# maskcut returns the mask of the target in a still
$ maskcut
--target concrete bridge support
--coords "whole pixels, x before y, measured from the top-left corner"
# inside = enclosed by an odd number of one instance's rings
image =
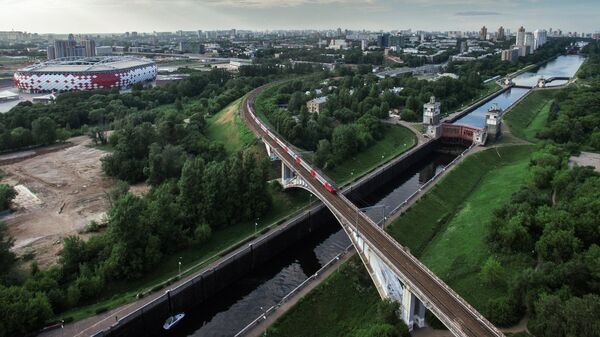
[[[266,148],[267,153],[271,161],[279,160],[279,159],[276,154],[271,147],[267,142],[263,142]]]

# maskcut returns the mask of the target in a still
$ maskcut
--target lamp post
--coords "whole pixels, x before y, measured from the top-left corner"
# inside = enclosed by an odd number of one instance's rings
[[[179,257],[178,266],[178,278],[181,279],[181,267],[182,263],[181,261],[182,257]]]
[[[255,235],[257,234],[258,224],[258,220],[259,222],[260,218],[257,218],[255,222]]]

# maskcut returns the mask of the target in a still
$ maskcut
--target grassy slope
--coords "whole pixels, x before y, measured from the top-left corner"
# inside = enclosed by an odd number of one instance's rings
[[[376,321],[376,307],[379,301],[379,297],[376,290],[358,257],[356,255],[331,275],[322,283],[302,299],[270,327],[267,334],[269,336],[324,337],[351,336],[353,331],[366,326]]]
[[[510,129],[511,133],[520,138],[533,142],[538,140],[534,137],[544,126],[548,116],[550,103],[556,93],[556,90],[542,90],[533,92],[510,111],[506,115],[504,118]]]
[[[378,166],[390,160],[411,148],[416,144],[416,137],[412,131],[405,127],[397,125],[385,125],[384,137],[380,140],[354,157],[348,159],[331,170],[327,170],[324,172],[339,185],[347,183],[369,172]]]
[[[223,144],[229,153],[235,153],[247,146],[253,143],[256,138],[243,122],[238,113],[241,99],[238,99],[207,120],[206,134],[211,139],[219,142]]]
[[[408,246],[433,270],[471,303],[480,309],[488,299],[502,295],[504,288],[487,288],[481,285],[477,276],[481,263],[490,255],[484,243],[486,230],[485,226],[489,221],[493,210],[501,205],[523,182],[527,173],[527,164],[531,145],[487,150],[469,157],[458,167],[451,172],[419,202],[412,207],[389,228],[398,241]],[[364,268],[349,268],[345,265],[310,293],[273,325],[272,330],[278,336],[313,336],[312,332],[320,336],[341,336],[376,318],[372,303],[379,299],[374,286],[369,285],[369,292],[356,291],[360,288],[356,279],[369,278]]]

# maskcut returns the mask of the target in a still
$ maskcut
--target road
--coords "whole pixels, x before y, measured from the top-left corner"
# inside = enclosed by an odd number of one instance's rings
[[[343,225],[358,232],[360,237],[368,243],[370,247],[378,251],[378,255],[387,262],[390,267],[403,276],[403,283],[413,286],[411,290],[415,293],[420,300],[442,320],[455,335],[473,337],[498,337],[504,335],[434,275],[430,271],[386,233],[378,227],[341,193],[337,194],[331,193],[306,170],[299,164],[282,148],[263,131],[258,124],[250,117],[249,112],[256,96],[265,88],[261,87],[251,92],[242,103],[240,111],[245,122],[255,134],[265,142],[277,153],[278,157],[297,173],[309,185],[311,189],[328,207],[337,218],[345,220]]]

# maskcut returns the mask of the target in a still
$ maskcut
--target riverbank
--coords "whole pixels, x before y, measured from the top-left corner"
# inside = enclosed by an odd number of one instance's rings
[[[475,284],[475,292],[470,294],[469,288],[478,278],[478,263],[489,255],[488,249],[480,249],[484,243],[486,223],[491,217],[494,207],[476,207],[482,204],[487,205],[499,204],[517,190],[527,172],[528,155],[532,146],[509,146],[483,150],[468,157],[445,177],[389,227],[389,232],[397,238],[399,242],[410,247],[412,252],[421,257],[424,263],[446,281],[471,303],[477,302],[477,296],[484,298],[501,293],[501,289],[493,289],[490,296],[480,282]],[[372,303],[378,301],[379,297],[364,268],[350,268],[347,263],[287,312],[268,330],[267,335],[283,336],[298,334],[309,336],[327,336],[350,335],[361,327],[359,323],[375,319]],[[441,267],[450,268],[459,266],[460,278]],[[354,313],[361,313],[355,323],[352,319]],[[342,308],[344,316],[335,314]],[[369,282],[360,282],[364,277]],[[456,283],[466,276],[465,281]],[[464,260],[464,264],[454,263]],[[469,253],[473,256],[465,259]]]

